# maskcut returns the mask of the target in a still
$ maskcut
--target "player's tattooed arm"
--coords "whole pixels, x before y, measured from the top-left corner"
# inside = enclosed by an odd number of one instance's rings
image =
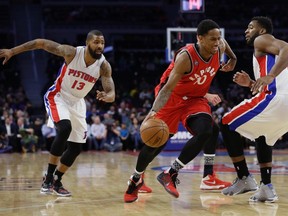
[[[101,80],[102,86],[104,91],[100,91],[98,90],[96,91],[97,95],[97,99],[100,100],[107,102],[113,102],[115,99],[115,87],[114,82],[112,76],[112,69],[110,64],[108,61],[104,61],[101,66],[100,70],[101,76]]]
[[[68,45],[63,45],[53,41],[45,39],[34,39],[36,40],[32,40],[20,45],[15,47],[11,49],[12,56],[16,55],[23,52],[28,51],[39,49],[42,49],[53,54],[64,57],[66,61],[66,64],[68,60],[68,64],[74,57],[76,52],[76,48],[72,46]]]
[[[167,102],[169,99],[172,92],[172,89],[167,89],[169,88],[160,90],[158,95],[155,100],[153,104],[152,110],[156,112],[160,110]]]
[[[184,52],[180,52],[176,57],[174,67],[171,72],[170,74],[167,82],[162,88],[159,92],[154,102],[151,110],[155,112],[157,112],[166,104],[170,97],[173,90],[177,84],[178,82],[186,72],[190,72],[192,70],[190,57],[189,57],[187,52],[185,50]]]

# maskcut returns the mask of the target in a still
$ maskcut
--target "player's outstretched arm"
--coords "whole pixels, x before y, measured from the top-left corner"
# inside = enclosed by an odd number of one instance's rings
[[[4,58],[3,63],[4,64],[12,57],[18,54],[28,51],[30,51],[38,49],[42,49],[53,54],[64,57],[67,64],[71,62],[74,57],[76,52],[76,48],[72,46],[68,45],[63,45],[53,41],[45,39],[35,39],[22,44],[17,46],[10,49],[4,49],[0,50],[0,58]]]

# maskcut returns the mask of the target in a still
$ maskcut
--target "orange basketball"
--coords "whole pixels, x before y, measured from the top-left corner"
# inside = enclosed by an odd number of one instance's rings
[[[154,148],[162,146],[168,140],[169,136],[169,129],[165,122],[160,119],[156,118],[151,118],[141,124],[140,131],[141,138],[142,140],[147,146],[154,147]]]

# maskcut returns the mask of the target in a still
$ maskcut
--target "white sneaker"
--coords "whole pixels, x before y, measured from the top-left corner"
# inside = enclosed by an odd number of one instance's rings
[[[240,179],[237,177],[234,181],[232,185],[222,190],[222,194],[229,196],[232,196],[244,193],[251,191],[255,191],[259,188],[258,187],[256,180],[252,177],[251,173],[249,176],[245,176],[241,179]]]
[[[259,189],[254,195],[252,195],[249,199],[249,201],[252,202],[260,202],[273,203],[278,200],[278,197],[272,184],[271,183],[266,185],[265,186],[262,182]]]

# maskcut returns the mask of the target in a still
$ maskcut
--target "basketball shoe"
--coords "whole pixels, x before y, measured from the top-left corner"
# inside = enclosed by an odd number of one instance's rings
[[[71,193],[62,186],[64,185],[60,182],[62,181],[56,180],[53,185],[53,192],[57,195],[63,197],[67,197],[71,196]]]
[[[237,195],[240,194],[245,193],[251,191],[255,191],[259,188],[258,187],[256,180],[252,177],[251,173],[250,175],[242,177],[242,179],[240,179],[237,177],[234,181],[232,185],[222,190],[222,194],[229,196]]]
[[[176,184],[177,186],[180,182],[178,178],[177,177],[178,175],[179,174],[175,173],[170,176],[170,173],[165,173],[164,171],[158,175],[157,179],[162,186],[164,187],[167,192],[176,198],[180,197],[179,196],[179,193],[176,188]]]
[[[133,180],[133,176],[131,176],[128,182],[128,188],[125,193],[124,196],[124,202],[129,203],[137,201],[138,197],[138,193],[140,188],[141,188],[144,183],[143,179],[142,178],[141,176],[138,182],[134,182]]]
[[[145,184],[144,181],[144,172],[141,176],[141,177],[143,180],[143,184],[140,188],[138,192],[141,193],[151,193],[152,191],[152,189]]]
[[[249,201],[252,202],[258,202],[272,203],[278,200],[278,197],[272,184],[271,183],[266,185],[265,186],[262,182],[259,189],[254,195],[252,195],[249,199]]]
[[[40,191],[41,194],[53,194],[53,184],[54,178],[53,180],[53,175],[49,175],[45,174],[45,177],[44,175],[43,180]]]
[[[200,186],[201,191],[202,190],[218,190],[223,189],[227,187],[231,186],[231,184],[230,182],[226,182],[219,179],[213,171],[213,174],[211,175],[207,175],[206,177],[202,178]]]

